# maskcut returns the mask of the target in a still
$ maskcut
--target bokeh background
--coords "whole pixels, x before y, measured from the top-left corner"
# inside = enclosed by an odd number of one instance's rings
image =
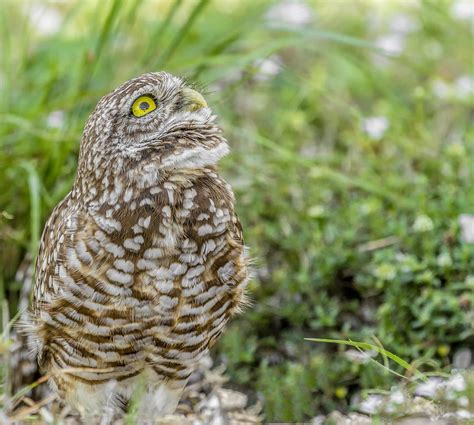
[[[15,276],[23,260],[35,256],[42,227],[50,211],[72,186],[83,124],[99,98],[125,80],[147,71],[166,70],[194,81],[218,115],[233,151],[222,163],[222,172],[235,190],[246,241],[254,260],[255,277],[249,287],[253,304],[229,328],[213,353],[215,362],[225,364],[230,386],[263,403],[267,421],[301,421],[335,409],[348,411],[366,389],[388,390],[395,383],[411,383],[383,367],[410,378],[398,363],[376,364],[376,354],[341,345],[304,341],[305,337],[366,341],[393,352],[426,373],[444,373],[471,366],[474,343],[474,38],[474,3],[469,0],[394,1],[344,0],[192,0],[0,1],[0,298],[4,328],[17,311],[21,284]],[[0,352],[9,344],[3,337]]]

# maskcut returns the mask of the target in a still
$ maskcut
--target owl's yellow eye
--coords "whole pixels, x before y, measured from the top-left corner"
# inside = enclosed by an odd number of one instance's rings
[[[156,104],[153,98],[147,95],[143,95],[145,96],[141,96],[135,100],[132,106],[132,112],[134,116],[139,117],[146,115],[156,109]]]

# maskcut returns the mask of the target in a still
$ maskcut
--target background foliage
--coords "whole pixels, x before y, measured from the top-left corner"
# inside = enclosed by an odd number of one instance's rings
[[[463,240],[459,225],[459,214],[474,212],[473,170],[474,156],[473,14],[467,1],[337,1],[209,1],[205,0],[68,2],[37,3],[4,1],[0,10],[0,293],[4,311],[15,312],[20,288],[14,274],[26,253],[35,254],[42,226],[53,206],[66,194],[72,184],[83,123],[99,98],[123,81],[143,72],[163,69],[195,81],[217,113],[234,152],[223,162],[223,172],[235,189],[246,238],[255,262],[255,278],[251,285],[252,307],[230,326],[214,354],[225,363],[233,385],[264,401],[267,420],[287,421],[305,420],[321,411],[347,408],[352,395],[362,388],[389,388],[395,377],[372,364],[350,356],[346,348],[307,342],[304,337],[368,340],[375,335],[384,347],[425,370],[450,368],[451,354],[460,347],[474,346],[474,246]]]

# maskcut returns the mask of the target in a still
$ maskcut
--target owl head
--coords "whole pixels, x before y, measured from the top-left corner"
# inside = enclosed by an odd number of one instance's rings
[[[81,143],[78,172],[78,178],[93,174],[99,179],[105,169],[109,174],[134,176],[138,179],[142,170],[161,172],[187,168],[197,168],[214,164],[228,152],[228,146],[215,122],[215,117],[201,94],[188,86],[182,79],[164,72],[146,73],[124,83],[101,99],[86,123]]]

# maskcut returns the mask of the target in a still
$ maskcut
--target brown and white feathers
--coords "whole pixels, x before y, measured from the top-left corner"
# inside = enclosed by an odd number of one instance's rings
[[[243,300],[248,274],[240,224],[234,210],[234,197],[230,187],[216,172],[216,162],[228,152],[228,146],[211,111],[200,94],[191,89],[180,79],[164,72],[146,74],[125,83],[101,99],[87,122],[82,139],[77,175],[72,190],[54,209],[44,229],[37,264],[34,300],[31,315],[37,358],[43,373],[49,373],[51,385],[65,401],[78,409],[84,417],[95,417],[125,409],[141,384],[145,389],[137,410],[140,418],[156,418],[174,411],[182,390],[196,363],[216,341],[228,320],[238,309]]]

